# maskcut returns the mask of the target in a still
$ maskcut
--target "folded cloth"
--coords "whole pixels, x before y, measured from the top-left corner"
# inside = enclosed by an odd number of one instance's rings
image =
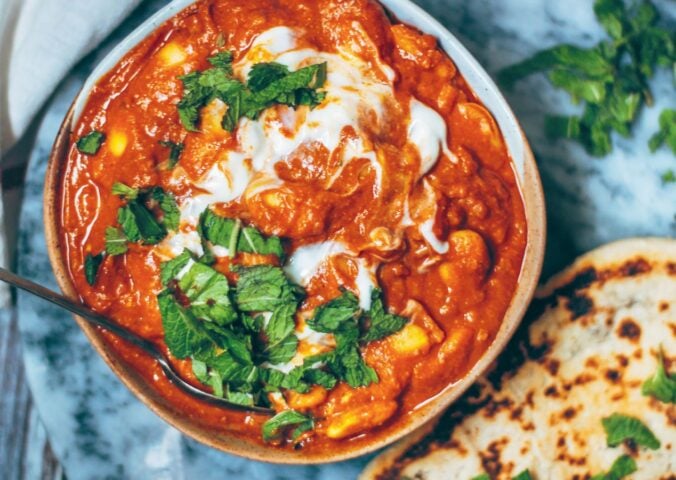
[[[95,48],[142,0],[0,0],[0,129],[2,136],[0,143],[0,152],[5,152],[19,139],[41,107],[64,76],[80,59]]]

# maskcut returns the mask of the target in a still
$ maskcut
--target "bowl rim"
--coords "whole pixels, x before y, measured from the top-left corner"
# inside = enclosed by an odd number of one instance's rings
[[[400,22],[410,25],[436,37],[440,46],[456,65],[469,86],[493,115],[500,128],[514,167],[526,215],[527,241],[517,286],[494,340],[477,362],[460,380],[447,386],[436,395],[417,407],[397,429],[380,437],[374,442],[353,446],[346,442],[346,448],[338,452],[307,453],[256,444],[231,434],[228,442],[191,421],[188,416],[172,411],[165,399],[136,372],[113,353],[101,330],[75,315],[76,321],[96,350],[125,386],[151,410],[170,425],[199,442],[221,451],[258,461],[285,464],[321,464],[351,459],[380,449],[425,426],[435,419],[474,383],[505,347],[518,327],[534,294],[542,268],[546,235],[546,217],[544,196],[536,162],[524,133],[503,95],[488,74],[454,35],[429,14],[409,0],[376,0]],[[44,190],[44,225],[49,258],[59,287],[69,298],[80,299],[70,279],[68,266],[62,254],[59,221],[61,207],[60,188],[62,167],[66,164],[72,131],[94,86],[121,58],[167,20],[199,0],[173,0],[145,21],[108,53],[87,79],[65,117],[56,137],[48,162]]]

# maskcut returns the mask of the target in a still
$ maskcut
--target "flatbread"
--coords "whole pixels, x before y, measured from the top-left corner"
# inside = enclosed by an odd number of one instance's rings
[[[676,405],[664,403],[641,394],[641,384],[656,372],[658,349],[663,348],[667,370],[673,372],[676,366],[676,240],[658,239],[635,239],[610,244],[586,254],[540,289],[521,329],[490,371],[443,415],[430,434],[423,438],[408,437],[372,461],[361,476],[361,480],[386,480],[407,478],[419,480],[467,480],[486,472],[494,479],[509,479],[528,468],[534,479],[586,479],[607,470],[621,454],[632,455],[639,470],[627,478],[638,480],[676,479]],[[601,419],[614,413],[632,415],[643,421],[661,442],[659,450],[652,450],[627,442],[614,448],[608,447]]]

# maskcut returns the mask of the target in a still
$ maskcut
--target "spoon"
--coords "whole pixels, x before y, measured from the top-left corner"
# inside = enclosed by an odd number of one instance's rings
[[[97,313],[81,303],[73,301],[62,295],[24,278],[18,276],[3,268],[0,268],[0,280],[32,294],[71,312],[92,324],[101,328],[134,345],[149,355],[158,362],[167,377],[173,384],[194,397],[212,404],[238,410],[272,415],[275,413],[272,409],[255,406],[246,406],[234,403],[203,391],[186,382],[176,373],[165,355],[155,344],[120,326],[108,318]]]

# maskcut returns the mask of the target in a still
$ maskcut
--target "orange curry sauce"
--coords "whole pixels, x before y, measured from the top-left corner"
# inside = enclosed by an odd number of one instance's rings
[[[524,209],[513,168],[498,126],[433,38],[404,25],[393,24],[376,2],[369,0],[201,0],[166,23],[122,59],[95,87],[74,132],[61,192],[63,252],[69,264],[71,278],[85,303],[163,346],[163,331],[156,296],[162,289],[158,267],[163,260],[152,246],[131,245],[128,254],[105,259],[94,287],[86,283],[83,266],[85,256],[103,251],[105,227],[116,225],[121,200],[110,191],[115,181],[136,187],[159,185],[176,196],[179,205],[196,192],[193,186],[218,160],[220,151],[237,149],[237,136],[202,118],[201,132],[188,133],[179,122],[176,105],[184,91],[178,76],[208,67],[207,58],[219,50],[218,43],[233,52],[235,63],[244,56],[258,35],[278,25],[299,31],[299,44],[329,53],[346,48],[370,63],[375,80],[386,77],[379,65],[388,65],[394,73],[394,95],[384,106],[385,121],[377,121],[366,108],[358,122],[379,155],[380,180],[370,161],[355,159],[339,172],[335,156],[319,142],[305,144],[274,166],[282,186],[215,206],[219,213],[239,218],[264,232],[284,237],[289,253],[304,245],[337,238],[375,267],[389,310],[412,319],[403,332],[368,345],[363,352],[366,362],[375,369],[381,381],[356,390],[342,383],[329,392],[313,390],[314,400],[287,393],[288,402],[316,417],[316,428],[300,442],[305,451],[333,449],[339,442],[368,442],[397,426],[411,410],[463,376],[474,365],[494,339],[516,287],[527,239]],[[118,353],[179,410],[195,422],[219,432],[231,432],[260,442],[264,416],[233,412],[202,403],[183,393],[166,380],[158,365],[124,343],[108,336]],[[419,178],[421,155],[406,141],[411,97],[433,108],[446,122],[449,154],[442,153],[431,169]],[[302,310],[309,311],[340,294],[339,285],[355,291],[356,263],[351,256],[337,255],[325,262],[309,284]],[[75,146],[76,140],[94,129],[106,133],[107,140],[95,156],[82,155]],[[167,139],[184,142],[186,148],[176,169],[161,168],[168,151],[157,143]],[[362,419],[342,435],[327,436],[333,421],[348,412]],[[435,250],[421,233],[419,223],[432,214],[432,233],[449,247],[443,254]],[[175,362],[187,379],[194,380],[188,360]],[[356,134],[353,128],[345,128],[340,148]],[[227,261],[219,261],[215,267],[227,271]],[[328,178],[338,173],[338,179],[328,187]],[[248,257],[248,263],[267,260]],[[273,107],[283,116],[285,107]]]

